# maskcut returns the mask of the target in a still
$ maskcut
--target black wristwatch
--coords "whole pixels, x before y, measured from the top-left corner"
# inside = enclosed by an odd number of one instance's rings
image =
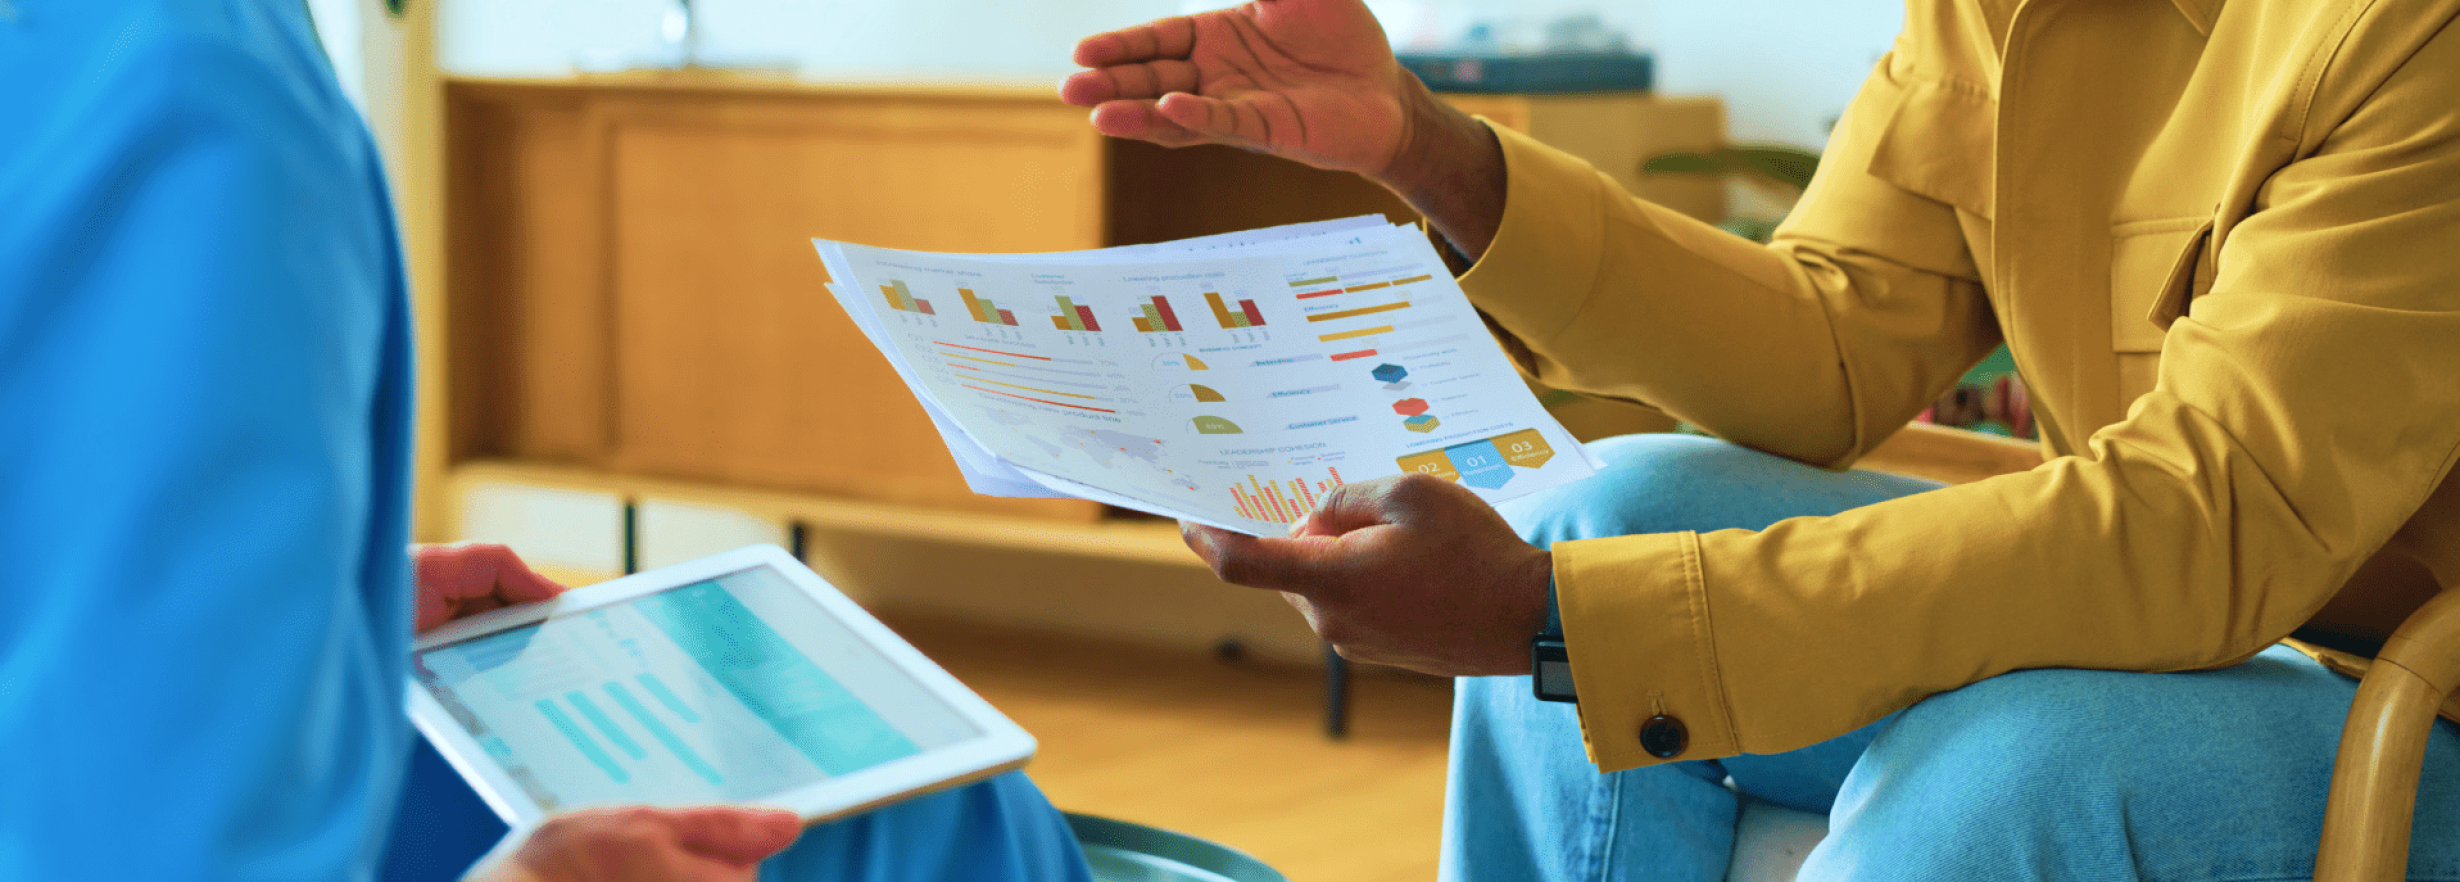
[[[1561,702],[1576,702],[1577,698],[1567,649],[1563,636],[1560,612],[1553,585],[1550,578],[1546,627],[1531,640],[1532,680],[1534,696],[1541,700]]]

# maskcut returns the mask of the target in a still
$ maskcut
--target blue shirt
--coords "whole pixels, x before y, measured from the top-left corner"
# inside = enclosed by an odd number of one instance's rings
[[[0,10],[0,880],[345,880],[369,875],[408,745],[402,695],[410,627],[406,555],[411,346],[401,263],[377,157],[358,117],[340,93],[298,0],[12,0],[16,15]]]

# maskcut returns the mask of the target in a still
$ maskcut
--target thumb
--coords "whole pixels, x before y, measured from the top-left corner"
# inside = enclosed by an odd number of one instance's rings
[[[492,546],[491,556],[496,559],[496,592],[508,603],[522,603],[551,600],[566,590],[564,586],[533,570],[527,563],[508,547]]]
[[[784,849],[795,841],[802,829],[801,819],[792,810],[723,806],[664,811],[681,845],[688,851],[738,865],[754,864]]]
[[[1337,563],[1327,554],[1333,543],[1322,537],[1262,538],[1197,524],[1182,522],[1182,535],[1189,547],[1213,569],[1217,577],[1228,583],[1302,594],[1324,583]]]

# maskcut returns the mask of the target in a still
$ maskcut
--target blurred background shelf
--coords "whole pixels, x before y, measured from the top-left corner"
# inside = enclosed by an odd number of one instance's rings
[[[1416,217],[1392,195],[1362,180],[1218,146],[1173,150],[1102,138],[1046,88],[816,85],[718,72],[547,80],[447,79],[443,82],[443,287],[428,296],[441,328],[441,381],[429,384],[431,436],[443,442],[423,481],[423,539],[504,539],[574,576],[608,575],[603,554],[564,550],[604,547],[605,499],[638,499],[696,511],[737,513],[700,518],[711,541],[757,536],[792,518],[809,524],[815,561],[871,602],[1021,624],[1055,624],[1171,646],[1246,640],[1264,654],[1311,657],[1312,638],[1271,598],[1280,633],[1245,624],[1262,613],[1155,584],[1214,584],[1165,524],[1121,519],[1091,501],[982,498],[966,488],[912,395],[829,296],[810,237],[942,251],[1025,252],[1098,248],[1377,212],[1399,221]],[[1636,177],[1642,156],[1712,147],[1722,138],[1722,108],[1715,99],[1606,94],[1569,96],[1451,95],[1464,108],[1582,155],[1642,193],[1713,222],[1723,212],[1723,186],[1704,179]],[[1564,408],[1567,421],[1593,434],[1672,426],[1638,407],[1582,400]],[[978,574],[1034,571],[1040,560],[1074,590],[963,588]],[[652,549],[706,545],[659,539],[671,526],[644,537]]]

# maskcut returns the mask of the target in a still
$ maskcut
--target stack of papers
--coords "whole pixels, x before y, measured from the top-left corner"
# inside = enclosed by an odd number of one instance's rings
[[[1140,246],[1052,254],[970,255],[902,251],[815,239],[836,299],[914,390],[974,491],[995,496],[1076,497],[1254,535],[1281,535],[1341,484],[1417,471],[1455,480],[1491,503],[1586,478],[1599,466],[1528,391],[1422,232],[1371,216]]]

